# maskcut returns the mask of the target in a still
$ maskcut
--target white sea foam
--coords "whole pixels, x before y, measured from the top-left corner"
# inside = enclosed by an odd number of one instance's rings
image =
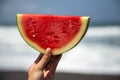
[[[120,74],[120,26],[108,26],[106,27],[93,27],[89,28],[87,33],[83,40],[74,48],[70,51],[64,54],[58,66],[57,71],[60,72],[65,72],[82,73],[101,74],[112,74],[117,75],[115,74]],[[16,27],[9,27],[1,26],[0,29],[0,69],[1,70],[5,71],[6,70],[24,70],[26,71],[30,65],[35,60],[38,55],[38,52],[33,49],[26,44],[21,37]]]

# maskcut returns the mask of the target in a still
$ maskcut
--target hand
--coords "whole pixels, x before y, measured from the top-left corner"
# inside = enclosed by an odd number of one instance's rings
[[[28,80],[54,80],[54,77],[57,65],[61,57],[61,55],[53,56],[51,52],[51,49],[49,48],[47,48],[45,54],[40,54],[39,56],[31,66],[28,71]]]

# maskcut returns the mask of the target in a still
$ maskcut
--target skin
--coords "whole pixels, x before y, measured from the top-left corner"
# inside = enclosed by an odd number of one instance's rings
[[[33,64],[31,65],[28,71],[28,80],[54,80],[56,68],[60,59],[61,59],[61,55],[53,56],[51,52],[51,49],[49,48],[47,48],[45,54],[40,54]]]

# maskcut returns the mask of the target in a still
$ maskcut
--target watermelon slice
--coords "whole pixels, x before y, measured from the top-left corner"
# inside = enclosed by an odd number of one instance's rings
[[[80,16],[66,16],[54,15],[50,15],[32,14],[18,14],[16,15],[17,19],[17,23],[19,31],[25,41],[32,47],[40,52],[44,53],[47,47],[51,48],[53,55],[58,55],[63,53],[71,49],[76,45],[78,44],[85,34],[87,30],[89,22],[90,17]]]

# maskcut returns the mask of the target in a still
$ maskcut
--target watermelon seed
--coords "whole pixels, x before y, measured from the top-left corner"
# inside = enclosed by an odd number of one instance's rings
[[[55,35],[54,38],[59,38],[59,37]]]
[[[33,37],[35,37],[34,33],[32,36]]]
[[[31,33],[35,32],[34,28],[31,32],[33,32]]]
[[[62,31],[63,34],[67,34],[68,32],[65,30]]]

